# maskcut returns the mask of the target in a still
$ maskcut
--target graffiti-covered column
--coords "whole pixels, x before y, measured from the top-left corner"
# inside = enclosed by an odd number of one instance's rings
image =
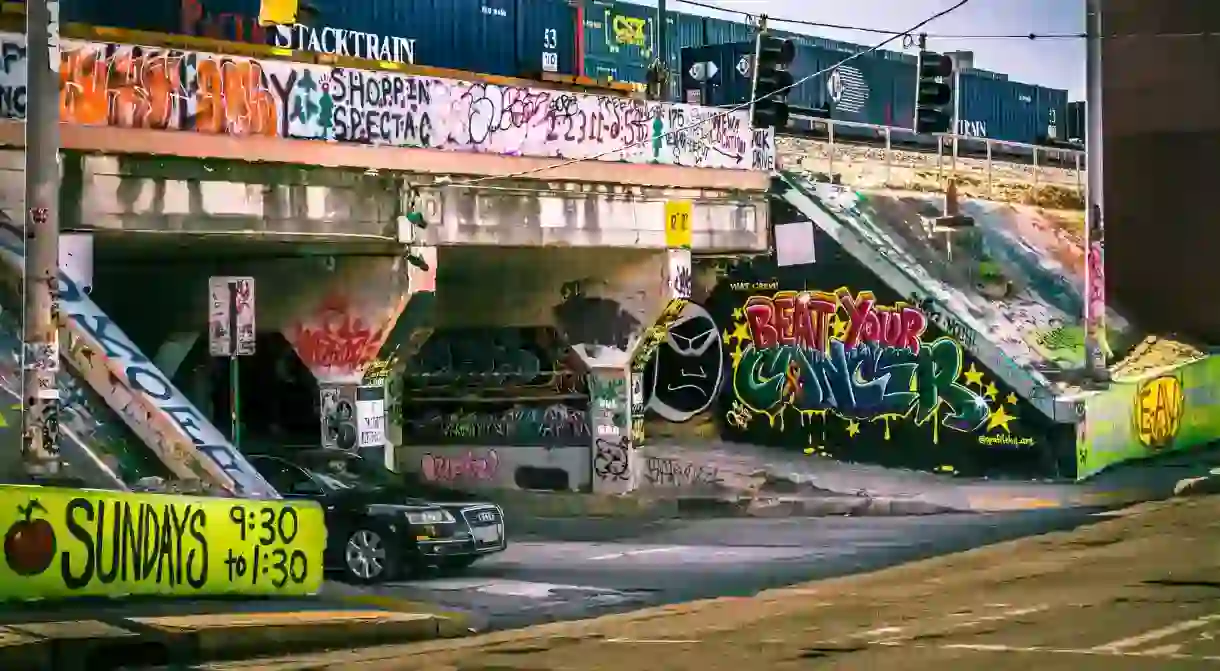
[[[636,489],[643,463],[634,450],[632,410],[641,403],[631,397],[640,390],[639,380],[633,380],[643,369],[633,363],[640,355],[646,359],[664,336],[664,325],[680,314],[685,297],[689,297],[691,277],[689,250],[658,251],[618,266],[611,276],[564,284],[561,301],[554,309],[557,324],[588,370],[590,395],[590,433],[592,441],[592,487],[595,492],[622,493]]]
[[[394,361],[385,361],[384,355],[400,357],[412,346],[417,347],[431,327],[430,316],[410,307],[417,297],[421,305],[430,306],[434,301],[436,262],[435,248],[415,249],[416,264],[402,257],[337,257],[322,281],[303,282],[300,293],[293,297],[293,317],[284,322],[282,333],[319,384],[320,439],[323,447],[361,451],[378,460],[390,460],[386,455],[387,373]],[[410,316],[408,328],[398,327],[402,315]]]

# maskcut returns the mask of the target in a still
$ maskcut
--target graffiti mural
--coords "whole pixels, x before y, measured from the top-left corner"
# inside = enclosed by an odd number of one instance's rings
[[[60,120],[73,123],[236,135],[255,135],[525,156],[670,164],[701,167],[771,170],[774,142],[768,133],[753,133],[745,111],[727,113],[711,108],[426,77],[238,57],[170,49],[66,40],[62,41]],[[25,36],[0,33],[6,68],[0,74],[0,87],[25,89]],[[24,99],[13,99],[3,110],[14,117],[24,117]]]
[[[722,363],[722,338],[720,330],[710,314],[699,303],[687,302],[679,317],[670,324],[663,343],[657,348],[650,370],[646,409],[671,422],[685,422],[708,409],[717,398],[724,383],[725,373]]]
[[[324,299],[315,312],[285,330],[284,335],[305,365],[320,381],[361,381],[364,367],[376,357],[390,326],[385,319],[385,310],[380,305],[376,311],[359,309],[342,295],[332,295]],[[379,312],[384,314],[373,315],[369,312]]]
[[[901,300],[883,301],[871,290],[843,286],[834,291],[805,290],[762,293],[741,292],[723,343],[728,353],[726,389],[721,401],[723,435],[732,439],[799,447],[810,454],[955,473],[976,472],[1012,459],[997,453],[1035,453],[1042,440],[1025,421],[1025,402],[968,354],[962,343],[937,326],[921,308]]]
[[[436,445],[451,444],[536,446],[587,445],[591,439],[587,414],[588,394],[582,363],[561,341],[552,327],[488,329],[437,330],[408,362],[401,382],[399,415],[405,442]]]
[[[489,482],[496,477],[500,463],[500,458],[495,448],[477,452],[469,450],[459,456],[427,453],[422,457],[420,471],[426,481],[448,484],[464,481],[468,483]]]

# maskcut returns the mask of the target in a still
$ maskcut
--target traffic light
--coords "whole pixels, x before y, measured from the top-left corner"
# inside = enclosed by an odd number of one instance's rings
[[[754,98],[752,126],[756,128],[783,128],[788,124],[789,110],[786,100],[788,89],[794,82],[792,74],[786,69],[795,59],[795,45],[791,40],[781,39],[760,32],[758,38],[755,74]]]
[[[949,56],[933,52],[920,51],[917,66],[918,73],[914,130],[917,134],[932,133],[947,133],[951,131],[952,123],[952,112],[950,108],[953,92],[951,85],[953,74],[953,63]]]

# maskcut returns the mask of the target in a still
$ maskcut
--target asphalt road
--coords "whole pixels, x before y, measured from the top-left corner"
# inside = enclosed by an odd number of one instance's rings
[[[1092,511],[1052,510],[984,515],[943,515],[916,517],[673,520],[649,523],[626,520],[566,519],[535,520],[511,527],[508,551],[486,559],[457,574],[423,576],[366,590],[380,596],[426,602],[468,614],[472,626],[480,631],[500,630],[551,621],[582,618],[664,604],[721,596],[750,596],[762,590],[828,577],[857,573],[1015,538],[1071,528],[1099,519]]]

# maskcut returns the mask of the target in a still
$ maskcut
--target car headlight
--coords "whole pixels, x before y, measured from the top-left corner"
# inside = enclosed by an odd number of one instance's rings
[[[424,525],[446,523],[451,523],[455,521],[450,513],[444,510],[422,510],[418,511],[406,511],[407,520],[414,525]]]

